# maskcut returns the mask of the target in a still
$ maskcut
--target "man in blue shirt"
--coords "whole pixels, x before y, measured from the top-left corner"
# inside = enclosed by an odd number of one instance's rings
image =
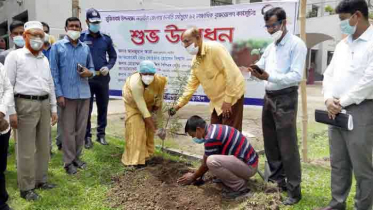
[[[83,32],[79,39],[90,47],[96,73],[95,77],[89,80],[89,82],[91,93],[90,106],[85,141],[85,148],[88,149],[92,148],[93,144],[91,138],[92,138],[91,129],[91,115],[93,106],[94,96],[96,97],[96,102],[98,114],[97,121],[97,141],[103,145],[107,145],[105,137],[105,130],[107,123],[107,113],[109,98],[109,84],[110,78],[109,71],[114,65],[117,58],[117,54],[114,48],[112,40],[109,36],[100,32],[100,26],[101,18],[99,12],[91,7],[86,14],[86,22],[88,26],[88,30]],[[107,61],[107,54],[109,59]]]
[[[284,205],[292,205],[298,203],[301,198],[301,190],[300,186],[301,180],[301,167],[297,141],[297,132],[296,125],[298,98],[298,84],[302,80],[307,51],[305,43],[299,38],[287,31],[286,26],[286,12],[281,8],[277,7],[269,10],[265,13],[264,17],[267,30],[274,40],[267,48],[259,61],[253,66],[248,68],[252,75],[266,82],[266,91],[262,115],[262,125],[264,140],[265,152],[271,171],[270,180],[277,183],[281,189],[288,191],[288,198],[283,201]]]
[[[77,168],[85,169],[86,164],[79,158],[83,148],[87,118],[89,110],[89,100],[91,95],[88,80],[95,75],[93,63],[88,46],[79,40],[81,29],[81,23],[79,19],[75,17],[71,17],[66,20],[65,27],[67,34],[64,38],[53,45],[50,54],[50,64],[55,86],[57,100],[58,106],[62,109],[60,114],[63,132],[62,137],[62,148],[64,156],[64,165],[65,169],[68,174],[73,174],[77,173]]]

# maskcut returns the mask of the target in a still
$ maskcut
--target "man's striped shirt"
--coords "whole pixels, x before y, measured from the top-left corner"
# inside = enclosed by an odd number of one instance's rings
[[[224,125],[216,124],[208,126],[208,133],[205,137],[205,156],[216,155],[233,155],[239,159],[240,159],[249,165],[254,167],[258,165],[258,156],[256,152],[249,142],[248,139],[237,130],[235,128]]]

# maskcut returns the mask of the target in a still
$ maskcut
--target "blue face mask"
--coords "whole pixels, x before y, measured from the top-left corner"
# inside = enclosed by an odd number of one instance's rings
[[[356,32],[357,24],[355,26],[351,26],[349,23],[349,21],[351,18],[344,20],[340,22],[340,28],[342,33],[344,34],[351,35],[355,33]]]
[[[25,43],[24,38],[23,40],[23,36],[15,36],[13,39],[14,44],[18,47],[20,48],[24,47]]]
[[[204,143],[205,141],[205,139],[201,139],[194,137],[193,140],[195,143],[200,144]]]
[[[94,33],[98,33],[100,30],[100,24],[94,24],[90,23],[89,26],[89,30]]]

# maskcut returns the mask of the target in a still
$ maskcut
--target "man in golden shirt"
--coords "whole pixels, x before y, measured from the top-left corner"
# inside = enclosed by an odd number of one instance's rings
[[[211,124],[224,124],[235,128],[240,131],[242,131],[242,123],[245,85],[244,78],[239,69],[233,60],[230,54],[224,46],[217,42],[204,42],[198,28],[192,28],[185,31],[182,36],[182,41],[184,46],[189,53],[194,56],[192,63],[191,72],[188,83],[181,98],[179,99],[178,104],[169,111],[172,116],[181,108],[186,105],[201,83],[205,93],[210,100]]]
[[[126,144],[124,153],[122,157],[122,163],[127,166],[132,166],[139,168],[145,166],[145,161],[154,154],[154,134],[156,130],[156,125],[152,118],[152,114],[161,111],[162,107],[163,97],[164,92],[167,81],[167,78],[156,74],[156,65],[151,61],[142,61],[140,64],[139,72],[134,74],[127,78],[126,82],[123,88],[123,98],[125,105],[125,136]]]

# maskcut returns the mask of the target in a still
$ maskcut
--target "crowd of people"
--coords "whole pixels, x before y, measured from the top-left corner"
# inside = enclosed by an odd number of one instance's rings
[[[93,146],[90,121],[94,97],[98,108],[97,142],[106,146],[105,132],[109,94],[110,69],[114,66],[117,56],[110,37],[100,32],[101,17],[97,10],[89,9],[86,13],[88,30],[83,33],[80,19],[72,17],[67,19],[65,24],[66,36],[57,42],[49,33],[49,26],[45,23],[31,21],[24,23],[15,20],[10,26],[10,36],[16,46],[0,54],[1,67],[0,80],[0,210],[11,209],[6,203],[8,198],[5,186],[5,175],[8,147],[11,127],[15,130],[18,185],[21,197],[27,200],[36,200],[40,198],[35,189],[51,189],[57,186],[47,181],[48,160],[52,155],[51,125],[58,124],[56,144],[63,153],[64,168],[70,176],[88,166],[81,158],[83,148],[89,149]],[[296,126],[298,99],[298,86],[303,77],[308,48],[300,38],[288,32],[286,13],[281,7],[274,7],[264,13],[265,28],[273,39],[258,62],[248,67],[238,67],[225,47],[217,42],[205,42],[198,28],[190,28],[182,33],[182,43],[187,52],[193,56],[190,75],[187,85],[177,104],[168,111],[168,115],[174,115],[187,104],[200,84],[210,101],[210,124],[196,114],[188,119],[185,126],[185,133],[192,137],[193,142],[204,145],[205,151],[201,166],[194,172],[187,173],[178,179],[178,184],[187,185],[198,182],[208,170],[215,177],[214,182],[224,185],[223,197],[236,198],[249,195],[250,191],[246,182],[258,171],[259,156],[247,138],[241,133],[242,129],[245,83],[242,71],[249,72],[256,80],[265,81],[265,93],[262,114],[262,124],[265,152],[270,168],[269,181],[276,183],[279,189],[288,195],[283,201],[283,205],[293,205],[301,201],[301,167]],[[352,172],[356,180],[355,209],[371,210],[373,199],[372,129],[373,117],[373,73],[373,30],[368,20],[368,7],[365,0],[342,0],[335,10],[341,21],[340,26],[342,33],[348,35],[337,46],[332,60],[324,75],[323,90],[326,108],[332,120],[344,109],[354,117],[354,129],[349,131],[333,126],[329,126],[329,135],[331,162],[331,183],[332,201],[323,210],[346,209],[346,202],[352,183]],[[138,71],[127,78],[122,93],[125,106],[125,149],[121,161],[126,167],[144,168],[154,152],[154,135],[164,139],[165,131],[157,127],[156,116],[161,115],[167,78],[158,74],[156,63],[145,60],[140,63]]]

